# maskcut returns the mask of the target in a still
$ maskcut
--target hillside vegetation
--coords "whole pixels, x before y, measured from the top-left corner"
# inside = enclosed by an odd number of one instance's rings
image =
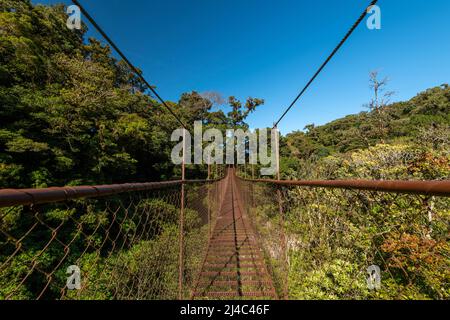
[[[449,255],[450,198],[432,197],[345,190],[328,190],[321,188],[298,188],[283,189],[283,204],[286,220],[282,226],[287,237],[289,292],[291,297],[299,299],[450,299]],[[322,126],[308,126],[305,132],[297,131],[282,138],[281,174],[283,179],[446,180],[450,179],[450,89],[447,84],[424,91],[409,101],[384,105],[379,109],[345,117]],[[277,210],[274,190],[264,192],[255,213],[257,221],[269,252],[279,252],[280,216],[274,214]],[[381,269],[381,289],[376,291],[368,290],[366,282],[366,267],[377,264]],[[280,261],[280,256],[272,255],[273,261]],[[279,278],[283,277],[284,271],[280,270]]]
[[[132,73],[124,62],[114,58],[110,48],[94,38],[86,39],[87,26],[83,25],[83,30],[69,30],[66,25],[67,16],[63,5],[49,6],[38,5],[33,6],[29,0],[0,0],[0,188],[19,188],[70,185],[155,181],[180,177],[180,168],[173,165],[170,156],[174,144],[170,143],[171,133],[181,126],[162,105],[150,96],[144,85],[136,75]],[[212,126],[220,128],[246,126],[245,118],[265,101],[251,97],[242,103],[232,96],[228,100],[230,112],[226,113],[215,107],[214,93],[201,95],[196,92],[184,93],[178,102],[166,102],[187,126],[192,126],[195,120],[202,119],[205,127]],[[192,178],[205,177],[204,168],[190,167],[188,177]]]
[[[364,112],[339,119],[322,126],[308,125],[305,132],[299,131],[287,135],[281,141],[282,171],[285,178],[327,178],[352,177],[386,179],[448,179],[450,174],[449,169],[450,139],[450,87],[447,84],[424,91],[408,101],[390,104],[382,107],[380,117],[376,111]],[[379,130],[377,124],[381,117],[383,124],[383,130]]]

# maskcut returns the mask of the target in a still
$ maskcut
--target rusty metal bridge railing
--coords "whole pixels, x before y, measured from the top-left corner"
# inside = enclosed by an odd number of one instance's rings
[[[234,169],[229,169],[228,177],[219,180],[179,181],[101,186],[14,190],[0,190],[0,299],[141,299],[231,298],[261,295],[286,299],[344,298],[352,299],[383,297],[367,291],[365,280],[366,267],[373,265],[379,266],[388,287],[401,281],[401,289],[421,282],[434,298],[448,299],[446,288],[450,277],[448,265],[449,247],[450,181],[416,182],[388,181],[287,181],[234,178]],[[74,267],[79,268],[81,280],[76,290],[68,290],[68,278]],[[331,280],[319,273],[317,269],[332,270],[338,268],[343,278]],[[307,288],[322,288],[317,292],[308,292]],[[403,291],[399,289],[398,298],[402,297]],[[432,272],[433,280],[427,278]]]
[[[182,299],[189,296],[200,265],[217,212],[217,204],[221,202],[223,180],[177,181],[115,185],[15,190],[0,190],[0,299]],[[79,268],[81,281],[76,290],[68,290],[67,282],[73,267]]]
[[[305,181],[255,180],[245,178],[243,173],[238,182],[238,189],[242,195],[246,212],[255,226],[268,265],[280,296],[287,299],[344,299],[391,298],[402,299],[419,298],[450,299],[448,285],[450,277],[449,264],[450,248],[449,244],[450,208],[450,181],[373,181],[361,180]],[[382,291],[367,291],[367,269],[371,266],[379,266],[383,282]],[[418,291],[412,298],[411,291],[422,288],[426,295]]]

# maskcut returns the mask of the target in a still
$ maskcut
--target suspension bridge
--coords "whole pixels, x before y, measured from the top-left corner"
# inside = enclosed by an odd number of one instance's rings
[[[186,180],[184,163],[180,180],[158,182],[34,189],[0,189],[0,278],[0,298],[5,299],[276,299],[290,299],[290,252],[308,244],[297,243],[289,225],[300,222],[307,231],[313,224],[306,214],[314,215],[335,227],[333,234],[326,234],[327,238],[344,239],[346,231],[341,221],[350,220],[362,230],[381,224],[387,229],[401,228],[397,223],[385,218],[403,211],[406,223],[410,215],[420,216],[424,228],[411,229],[422,237],[431,238],[433,233],[448,233],[448,217],[440,213],[449,211],[450,181],[377,181],[355,180],[311,181],[281,181],[279,171],[278,146],[276,146],[278,176],[276,180],[249,179],[247,167],[214,165],[217,174],[204,180]],[[90,21],[175,118],[184,129],[189,130],[186,126],[77,1],[73,1]],[[277,126],[349,37],[366,15],[366,9],[363,13],[278,121]],[[336,214],[330,219],[323,213],[324,207],[335,208]],[[75,266],[80,272],[67,274],[68,268]],[[367,256],[366,266],[373,264],[375,258]],[[310,246],[316,245],[323,239],[311,239]],[[374,238],[366,240],[375,246],[378,240]],[[384,218],[374,216],[381,211]]]
[[[222,168],[222,177],[212,180],[187,180],[147,183],[16,190],[8,189],[0,190],[0,272],[9,282],[9,286],[0,288],[4,299],[90,299],[94,298],[141,299],[289,299],[289,262],[288,219],[295,211],[316,212],[321,205],[336,205],[343,210],[342,220],[357,215],[368,218],[360,227],[365,228],[374,223],[381,224],[385,222],[372,221],[371,212],[382,207],[386,216],[403,209],[406,215],[417,214],[423,216],[423,226],[431,228],[448,228],[448,220],[439,213],[449,211],[450,181],[374,181],[354,180],[332,181],[290,181],[245,179],[243,173],[237,173],[234,167]],[[80,286],[75,290],[68,290],[66,269],[70,266],[80,267]],[[18,219],[20,226],[13,228],[7,227],[10,219]],[[385,227],[400,228],[395,220]],[[274,221],[267,220],[266,215],[278,216]],[[297,215],[297,223],[303,218]],[[344,229],[336,237],[343,236]]]
[[[203,298],[248,297],[262,298],[266,297],[276,298],[277,294],[263,258],[263,252],[257,241],[257,237],[251,226],[250,220],[243,207],[241,196],[238,191],[234,171],[230,169],[225,182],[225,193],[214,230],[210,238],[207,252],[197,285],[192,298],[203,297]]]

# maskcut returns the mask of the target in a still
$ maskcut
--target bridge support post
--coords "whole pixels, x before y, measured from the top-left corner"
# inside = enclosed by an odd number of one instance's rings
[[[208,190],[207,192],[207,196],[208,202],[207,200],[208,206],[208,225],[209,229],[208,238],[209,240],[211,237],[212,232],[211,205],[211,185],[209,182],[207,185]],[[211,178],[211,167],[210,162],[209,160],[208,167],[208,173],[207,180],[210,180]]]
[[[255,205],[254,196],[254,186],[253,188],[254,183],[254,182],[250,184],[250,192],[251,202],[251,206],[253,209]],[[252,180],[256,179],[255,178],[255,171],[254,169],[255,165],[253,164],[251,165],[252,171]]]
[[[183,291],[184,269],[184,224],[185,202],[185,179],[186,181],[185,173],[186,155],[187,157],[186,148],[186,129],[183,129],[183,150],[182,173],[181,196],[180,210],[179,229],[179,268],[178,291],[178,299],[183,300]]]
[[[283,209],[282,195],[281,190],[282,186],[277,186],[277,198],[279,210],[280,220],[280,231],[281,251],[281,255],[283,272],[282,279],[283,299],[287,300],[289,295],[288,292],[288,271],[289,273],[288,265],[287,246],[286,242],[285,227],[285,217]],[[281,180],[280,173],[280,158],[279,141],[280,135],[277,126],[275,125],[274,129],[276,133],[275,144],[276,166],[277,181]]]
[[[216,181],[215,184],[215,202],[216,216],[216,220],[219,215],[219,209],[220,211],[219,204],[219,193],[220,183],[222,182]],[[218,167],[218,163],[215,163],[215,178],[216,180],[219,179]]]
[[[245,161],[244,166],[244,178],[247,179],[247,166]]]

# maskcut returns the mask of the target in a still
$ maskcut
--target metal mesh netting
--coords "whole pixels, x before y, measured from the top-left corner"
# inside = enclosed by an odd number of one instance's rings
[[[8,207],[0,209],[0,299],[174,299],[188,297],[207,243],[208,233],[215,216],[222,183],[215,182],[193,182],[143,191],[90,199],[82,199],[50,204]],[[68,290],[67,282],[72,281],[73,267],[79,268],[81,284],[74,290]],[[184,188],[184,210],[181,212],[182,188]]]
[[[228,178],[218,181],[188,181],[184,183],[154,184],[150,190],[129,192],[87,199],[68,200],[57,203],[5,207],[0,209],[0,299],[131,299],[138,300],[191,298],[198,284],[218,215],[227,191]],[[262,257],[280,298],[305,299],[430,298],[443,299],[449,298],[449,239],[450,199],[445,197],[337,188],[286,186],[270,183],[234,179],[236,205],[248,214],[249,230],[256,231],[255,245],[262,248]],[[377,291],[367,290],[367,267],[380,266],[383,288]],[[80,271],[78,286],[69,287],[74,284],[74,270]]]
[[[295,299],[331,299],[399,298],[430,297],[438,299],[449,299],[450,279],[449,259],[450,253],[449,238],[450,198],[443,197],[344,189],[334,189],[315,187],[281,186],[271,183],[255,182],[239,179],[238,183],[247,211],[257,231],[280,296]],[[367,290],[367,268],[374,265],[380,266],[383,289],[376,292]]]

